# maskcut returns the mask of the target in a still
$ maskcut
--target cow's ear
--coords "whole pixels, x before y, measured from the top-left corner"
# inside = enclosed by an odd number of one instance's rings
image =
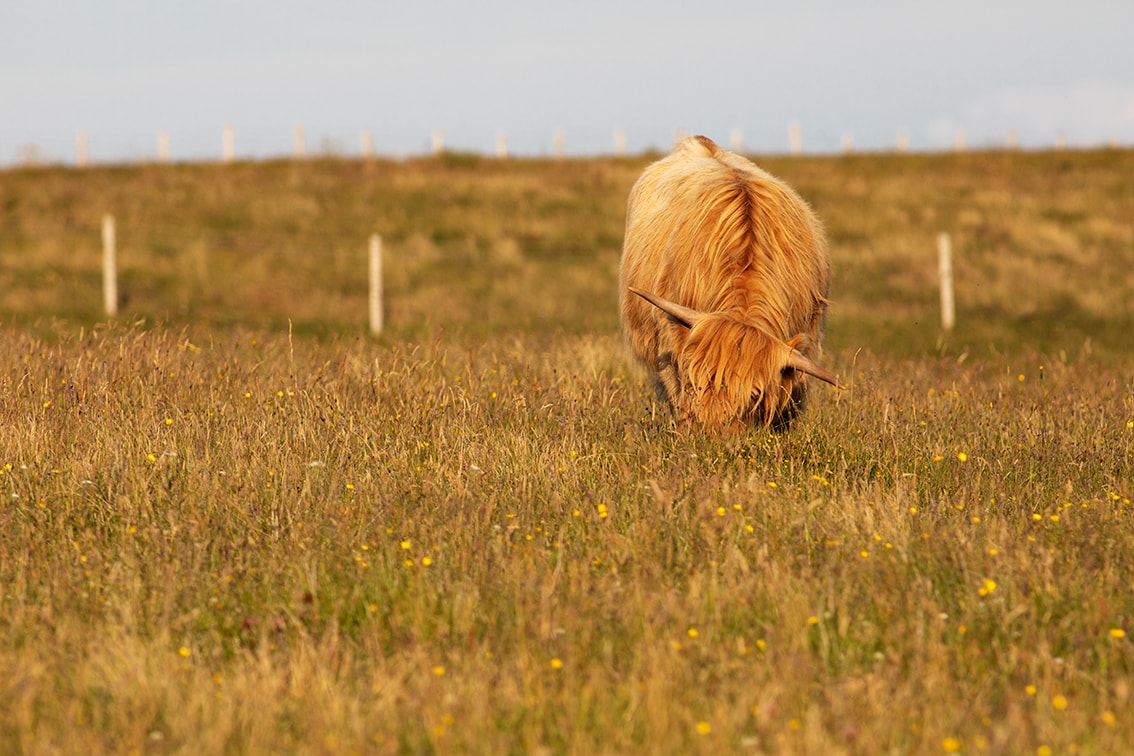
[[[688,328],[692,328],[695,324],[704,318],[705,314],[697,310],[670,301],[649,292],[633,287],[628,287],[629,291],[641,297],[668,315],[675,322]]]
[[[786,362],[785,369],[792,369],[817,378],[841,390],[845,390],[845,386],[839,382],[836,376],[802,353],[795,349],[789,347],[788,357]]]

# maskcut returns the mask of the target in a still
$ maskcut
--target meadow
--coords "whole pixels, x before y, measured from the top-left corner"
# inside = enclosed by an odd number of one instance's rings
[[[617,272],[627,191],[651,157],[500,161],[462,153],[407,161],[326,160],[6,170],[0,179],[0,753],[1122,753],[1134,749],[1134,507],[1134,307],[1134,151],[1105,150],[755,158],[809,199],[828,227],[834,269],[824,362],[849,388],[821,387],[791,433],[678,434],[618,336]],[[101,313],[99,223],[105,212],[118,218],[121,313],[110,321]],[[386,331],[373,338],[366,326],[366,237],[376,231],[386,242]],[[940,332],[934,236],[951,232],[956,264],[957,328]]]

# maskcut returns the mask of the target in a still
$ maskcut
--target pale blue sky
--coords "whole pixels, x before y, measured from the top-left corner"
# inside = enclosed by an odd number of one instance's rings
[[[35,147],[45,159],[73,162],[77,132],[85,131],[91,160],[148,160],[156,156],[158,132],[168,132],[173,159],[217,159],[224,124],[232,124],[240,158],[290,154],[296,125],[303,125],[309,151],[359,152],[361,130],[370,129],[376,152],[398,156],[425,152],[436,129],[449,147],[492,153],[500,131],[515,154],[549,154],[555,129],[563,129],[568,154],[612,153],[616,128],[624,129],[630,151],[669,146],[676,129],[707,134],[727,145],[733,128],[741,130],[747,150],[786,152],[789,122],[799,122],[805,150],[838,151],[845,134],[852,134],[856,149],[890,148],[904,129],[913,149],[948,149],[961,128],[970,147],[1003,143],[1014,129],[1022,146],[1049,146],[1061,131],[1070,145],[1134,144],[1134,3],[1129,0],[898,2],[851,3],[838,0],[645,2],[504,0],[400,2],[249,0],[4,0],[0,5],[0,165],[11,165]]]

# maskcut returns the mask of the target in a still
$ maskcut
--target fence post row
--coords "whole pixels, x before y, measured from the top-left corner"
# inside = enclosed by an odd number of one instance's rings
[[[788,127],[788,147],[790,155],[802,155],[804,151],[802,132],[799,122],[789,122]],[[222,162],[229,163],[235,161],[235,140],[233,126],[224,125],[222,139]],[[87,132],[79,131],[76,136],[76,166],[87,167],[89,161]],[[308,155],[303,125],[295,125],[293,153],[296,159],[303,159]],[[160,131],[157,138],[157,162],[168,163],[170,159],[170,139],[168,131]],[[360,158],[369,159],[376,155],[371,130],[363,129],[361,133]],[[614,133],[614,155],[621,158],[627,156],[627,139],[625,129],[617,128]],[[565,138],[563,128],[553,130],[553,156],[558,159],[565,157]],[[965,128],[959,128],[954,132],[952,151],[961,153],[969,149]],[[907,129],[899,129],[894,150],[901,155],[910,151],[910,135]],[[506,132],[497,132],[495,143],[495,153],[498,158],[507,158],[509,154]],[[729,135],[732,152],[742,152],[745,148],[742,132],[739,128],[732,128]],[[441,130],[431,132],[430,149],[435,156],[444,152],[444,136]],[[853,132],[845,132],[840,140],[843,154],[855,152]],[[1020,147],[1016,130],[1009,130],[1002,147],[1012,151]],[[1051,148],[1058,151],[1067,149],[1068,141],[1065,132],[1056,132]],[[1106,143],[1110,149],[1119,149],[1120,141],[1112,136]],[[676,132],[676,142],[684,136],[684,131],[679,128]]]
[[[114,216],[106,213],[102,219],[103,277],[103,298],[105,314],[109,317],[116,317],[118,310],[116,243],[116,229]],[[955,309],[951,236],[946,231],[937,234],[938,266],[940,289],[941,323],[943,331],[951,331],[955,324]],[[376,335],[382,332],[384,324],[384,295],[382,263],[382,240],[380,234],[374,233],[369,238],[369,320],[371,332]]]
[[[106,213],[102,219],[103,277],[103,298],[105,314],[109,317],[117,316],[118,302],[116,264],[116,229],[114,216]],[[369,241],[369,311],[371,332],[377,335],[383,330],[383,309],[382,240],[380,234],[371,234]]]

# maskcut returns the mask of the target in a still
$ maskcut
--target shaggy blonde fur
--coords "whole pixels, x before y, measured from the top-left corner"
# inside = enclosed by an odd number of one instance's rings
[[[648,167],[631,190],[620,275],[622,327],[636,356],[655,374],[659,394],[671,404],[680,427],[697,423],[718,427],[744,427],[754,423],[784,429],[805,403],[807,376],[787,366],[793,348],[817,363],[829,283],[829,256],[822,226],[808,205],[788,186],[740,156],[726,151],[704,136],[685,138],[670,155]],[[689,327],[632,292],[632,286],[705,314]]]

